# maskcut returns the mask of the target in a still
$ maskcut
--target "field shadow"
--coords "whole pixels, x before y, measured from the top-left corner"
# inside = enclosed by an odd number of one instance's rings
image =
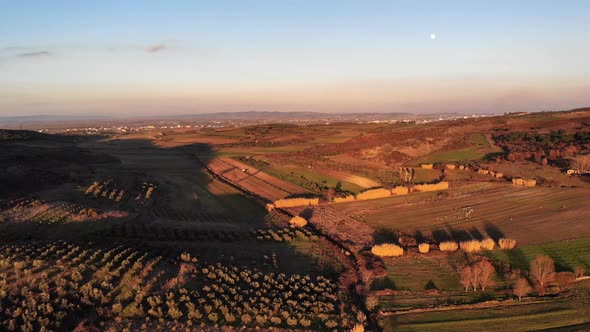
[[[382,228],[374,232],[373,235],[374,240],[375,244],[388,243],[392,243],[399,244],[399,235],[396,231],[389,229]]]

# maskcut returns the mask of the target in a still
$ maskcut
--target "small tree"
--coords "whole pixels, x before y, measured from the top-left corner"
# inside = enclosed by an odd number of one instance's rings
[[[582,173],[590,171],[590,155],[577,155],[577,156],[571,159],[570,163],[571,167],[579,173]]]
[[[519,299],[520,302],[522,298],[524,296],[525,296],[530,293],[531,289],[532,290],[526,278],[520,278],[514,286],[513,292]]]
[[[536,284],[539,295],[544,295],[547,287],[550,282],[554,279],[555,275],[555,270],[554,261],[550,257],[542,255],[544,256],[537,256],[530,264],[530,273],[532,277]]]
[[[335,188],[329,188],[327,191],[327,198],[329,202],[333,201],[336,196],[337,192]]]

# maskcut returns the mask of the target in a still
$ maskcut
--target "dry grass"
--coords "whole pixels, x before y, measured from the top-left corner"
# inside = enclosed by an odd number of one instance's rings
[[[391,193],[394,195],[404,195],[409,193],[409,191],[407,187],[402,186],[398,186],[391,189]]]
[[[354,195],[349,195],[345,197],[335,197],[334,200],[335,203],[350,202],[355,200],[356,199]]]
[[[404,253],[404,249],[399,246],[395,244],[387,243],[382,244],[376,245],[372,247],[371,252],[375,255],[383,257],[393,257],[402,256]]]
[[[511,182],[515,185],[523,186],[532,187],[536,186],[536,180],[532,179],[529,180],[520,178],[513,178]]]
[[[296,227],[303,227],[308,224],[307,220],[299,216],[294,216],[289,222],[291,226]]]
[[[418,248],[419,252],[425,254],[429,252],[430,250],[430,245],[427,243],[421,243],[423,244],[419,244]]]
[[[291,198],[287,199],[284,199],[278,200],[274,202],[274,206],[277,208],[285,208],[303,206],[307,206],[318,205],[319,203],[319,198]]]
[[[487,239],[483,239],[480,243],[483,250],[493,250],[495,246],[495,244],[494,240],[490,238],[485,238]]]
[[[374,199],[383,198],[391,196],[391,191],[383,188],[380,188],[376,189],[368,190],[366,191],[358,194],[357,196],[357,200],[369,200]]]
[[[449,188],[449,182],[447,182],[443,181],[435,184],[428,184],[418,185],[414,186],[414,190],[422,192],[436,191],[440,190],[444,190]]]
[[[513,239],[505,238],[501,238],[498,242],[499,247],[504,250],[508,249],[512,249],[515,247],[516,243],[517,242]]]
[[[440,251],[451,252],[457,251],[459,247],[457,243],[453,241],[447,241],[439,243],[439,247]]]
[[[480,251],[481,249],[481,242],[477,240],[471,240],[467,241],[464,241],[460,242],[460,246],[461,250],[468,253]]]

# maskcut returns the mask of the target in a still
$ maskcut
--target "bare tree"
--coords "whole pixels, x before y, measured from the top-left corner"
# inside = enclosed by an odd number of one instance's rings
[[[570,159],[570,164],[572,168],[580,174],[590,171],[590,155],[577,155],[577,156]]]
[[[489,284],[491,277],[495,272],[495,268],[494,267],[490,262],[486,260],[482,260],[476,264],[478,272],[479,272],[478,278],[478,282],[483,292],[484,291],[485,291],[486,286]]]
[[[404,185],[409,185],[413,183],[415,174],[415,170],[412,168],[403,167],[399,167],[398,170],[399,175],[400,179]]]
[[[555,270],[554,261],[550,257],[546,256],[537,256],[530,264],[530,272],[531,276],[536,283],[537,288],[540,295],[544,295],[547,287],[550,282],[554,279],[555,275]]]
[[[575,282],[576,278],[574,272],[560,272],[555,274],[555,280],[561,292],[562,291],[566,290]]]
[[[530,293],[531,289],[532,290],[529,283],[526,279],[527,278],[520,278],[515,285],[513,291],[516,296],[518,296],[520,302],[522,298],[524,296],[525,296]]]
[[[472,266],[465,266],[460,272],[460,280],[461,284],[465,287],[465,291],[467,292],[472,283],[473,275],[473,271],[471,267]]]
[[[327,198],[329,202],[333,201],[336,196],[337,192],[336,189],[331,187],[327,191]]]

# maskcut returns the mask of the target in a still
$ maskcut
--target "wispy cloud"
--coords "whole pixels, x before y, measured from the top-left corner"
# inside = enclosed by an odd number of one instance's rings
[[[35,57],[48,56],[52,54],[48,51],[46,50],[42,50],[40,51],[36,51],[20,53],[15,54],[15,56],[20,57]]]
[[[151,45],[146,48],[146,52],[151,53],[156,53],[164,50],[168,47],[165,44],[161,43],[159,44]]]

